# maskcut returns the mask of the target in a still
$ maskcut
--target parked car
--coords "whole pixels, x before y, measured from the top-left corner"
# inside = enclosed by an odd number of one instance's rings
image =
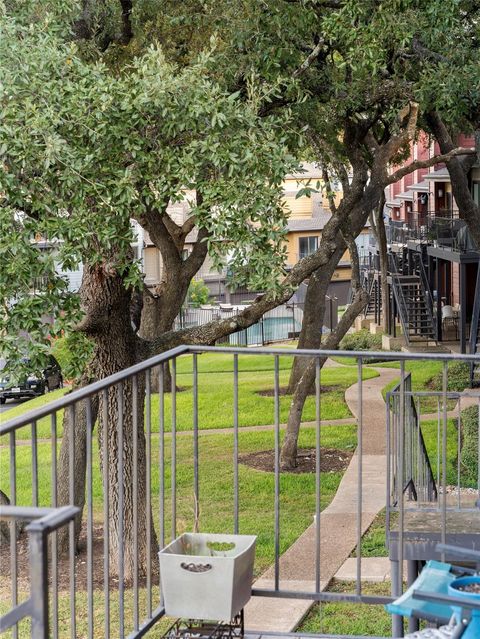
[[[34,397],[44,394],[46,392],[63,387],[63,380],[60,367],[54,356],[49,356],[48,363],[45,369],[39,374],[34,372],[25,374],[15,383],[10,382],[8,374],[2,375],[2,370],[6,365],[6,360],[0,357],[0,404],[4,404],[7,399],[11,398]],[[21,361],[28,371],[28,366],[29,360],[25,359]]]

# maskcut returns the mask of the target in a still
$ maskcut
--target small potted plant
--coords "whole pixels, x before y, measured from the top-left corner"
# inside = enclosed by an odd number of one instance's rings
[[[458,578],[454,580],[449,584],[448,589],[449,594],[457,598],[473,599],[480,603],[480,575],[471,575]],[[480,610],[471,610],[471,620],[467,628],[462,636],[462,639],[478,639],[480,636]],[[458,622],[460,620],[462,612],[460,607],[453,607]]]
[[[250,598],[252,586],[256,536],[246,535],[230,535],[203,533],[184,533],[159,552],[162,591],[166,614],[175,617],[205,620],[230,621],[243,608]]]

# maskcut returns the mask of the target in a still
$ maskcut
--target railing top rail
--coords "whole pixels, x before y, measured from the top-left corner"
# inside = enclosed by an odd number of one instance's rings
[[[312,358],[325,357],[353,357],[363,361],[370,359],[379,359],[385,361],[417,360],[446,361],[473,361],[478,362],[480,359],[480,354],[475,355],[451,353],[408,353],[397,351],[361,351],[345,350],[323,349],[296,349],[273,347],[262,347],[246,349],[242,347],[224,346],[202,346],[192,345],[187,347],[188,352],[192,353],[213,352],[219,352],[236,354],[261,355],[300,356]]]
[[[445,395],[448,399],[471,398],[480,399],[480,395],[472,390],[473,391],[447,391],[445,394],[442,390],[436,391],[425,391],[405,390],[404,393],[405,396],[420,397],[442,397]],[[400,389],[388,391],[388,394],[396,396],[400,394]]]
[[[137,364],[73,392],[43,406],[8,421],[0,427],[0,436],[5,435],[27,424],[34,422],[59,410],[66,408],[99,392],[178,356],[187,354],[212,352],[221,353],[260,355],[277,355],[281,356],[317,358],[322,357],[353,357],[363,362],[369,359],[380,359],[386,361],[416,360],[447,361],[480,362],[480,354],[468,355],[464,354],[384,352],[374,351],[361,351],[322,349],[294,349],[263,347],[246,349],[242,347],[225,346],[181,345]]]
[[[65,506],[53,508],[43,507],[7,506],[0,506],[0,520],[4,519],[25,520],[32,522],[26,528],[27,532],[52,532],[74,518],[79,511],[79,508],[72,506]]]
[[[180,355],[190,352],[190,347],[182,345],[150,358],[123,370],[70,393],[54,401],[11,420],[0,426],[0,436],[7,434],[27,424],[38,420],[52,413],[70,406],[99,392],[123,381],[134,375],[139,374],[151,368],[168,361]]]

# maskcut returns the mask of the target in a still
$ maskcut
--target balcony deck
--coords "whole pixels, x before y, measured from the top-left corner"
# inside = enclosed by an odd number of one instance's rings
[[[258,357],[259,367],[272,373],[272,420],[269,444],[274,452],[274,469],[264,487],[271,512],[271,529],[262,533],[262,543],[271,544],[271,566],[254,585],[250,606],[257,607],[259,624],[252,636],[284,636],[285,624],[295,626],[292,609],[306,611],[313,602],[327,602],[383,605],[390,597],[366,595],[362,589],[362,550],[362,537],[380,509],[386,507],[386,543],[399,548],[392,556],[393,564],[392,597],[398,596],[404,587],[403,560],[410,560],[411,534],[427,536],[432,528],[441,542],[462,534],[461,540],[480,550],[480,512],[470,501],[448,498],[447,479],[453,472],[459,487],[465,483],[460,457],[451,459],[444,433],[451,428],[449,406],[455,399],[459,415],[464,397],[447,390],[448,366],[456,362],[478,362],[480,357],[467,355],[306,351],[277,348],[247,349],[184,346],[158,356],[1,425],[1,454],[8,460],[9,491],[13,506],[58,508],[56,496],[60,411],[79,416],[84,406],[86,446],[86,508],[85,512],[87,588],[84,595],[77,590],[78,564],[75,557],[72,510],[49,527],[31,527],[32,534],[41,532],[30,558],[38,566],[32,571],[34,606],[18,588],[18,551],[15,524],[10,524],[11,607],[7,620],[31,617],[34,639],[80,635],[90,638],[116,636],[130,639],[162,632],[165,613],[159,588],[155,554],[148,542],[146,548],[146,575],[140,575],[140,539],[156,534],[161,548],[179,532],[186,503],[193,503],[204,518],[214,510],[228,511],[228,532],[255,531],[255,516],[248,524],[242,519],[243,483],[247,479],[239,455],[244,442],[239,410],[243,388],[253,374],[241,367],[245,355]],[[313,509],[316,520],[291,544],[286,545],[284,535],[286,501],[306,498],[301,492],[295,496],[285,493],[287,476],[280,470],[281,419],[280,362],[297,356],[313,360],[316,368],[315,419],[311,425],[316,457]],[[322,413],[322,357],[333,356],[356,357],[357,381],[346,391],[346,400],[356,420],[356,450],[329,506],[323,502],[325,476],[321,471],[321,452],[326,429],[350,427],[325,425]],[[205,443],[199,413],[203,374],[198,372],[202,354],[232,358],[222,365],[231,382],[231,428],[223,437],[229,437],[228,474],[231,490],[228,501],[202,503],[206,483],[215,480],[215,469],[201,464]],[[99,474],[94,443],[92,405],[98,398],[100,419],[128,456],[120,455],[114,467],[124,479],[114,496],[120,503],[119,552],[114,552],[115,537],[107,530],[117,524],[107,516],[113,503],[102,498],[101,481],[108,489],[116,475]],[[188,379],[192,389],[191,429],[180,436],[179,425],[185,421],[179,410],[177,389],[169,395],[164,390],[163,366],[170,362],[175,390],[178,364],[185,362],[182,384]],[[444,385],[441,391],[414,392],[406,364],[420,361],[437,362],[445,368]],[[357,578],[348,592],[336,593],[324,589],[351,550],[356,554]],[[67,601],[59,588],[58,528],[68,522],[69,581]],[[431,423],[432,412],[419,411],[419,400],[429,396],[439,407],[429,433],[435,432],[438,444],[429,450],[423,423]],[[380,377],[365,376],[369,358],[400,362],[399,368],[381,368]],[[99,562],[94,554],[99,521],[104,525],[104,557]],[[136,532],[133,541],[123,534],[131,513],[125,505],[132,504]],[[160,365],[160,394],[152,392],[151,371]],[[267,625],[266,602],[272,602],[278,626]],[[74,458],[71,452],[69,477],[70,495],[74,495]],[[104,460],[108,454],[106,435],[97,441]],[[393,617],[393,636],[400,636],[401,619]],[[398,378],[397,384],[387,392],[385,405],[381,389]],[[179,443],[191,442],[191,455],[186,458]],[[44,433],[45,424],[50,426],[50,438],[38,437],[38,427]],[[144,399],[145,422],[139,418],[142,413],[139,397]],[[142,460],[146,462],[144,481],[140,471]],[[30,503],[16,503],[19,494]],[[23,492],[25,481],[31,486],[31,492]],[[28,438],[30,447],[19,445]],[[117,405],[118,412],[106,410]],[[141,511],[142,499],[148,507]]]

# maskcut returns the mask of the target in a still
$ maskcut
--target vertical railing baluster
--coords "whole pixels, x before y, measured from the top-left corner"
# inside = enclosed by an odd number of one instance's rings
[[[442,440],[442,489],[443,493],[442,497],[441,532],[441,543],[446,544],[447,510],[447,494],[446,490],[447,476],[447,399],[448,377],[448,362],[444,360],[443,365],[442,388],[443,417]],[[442,553],[442,561],[445,561],[445,553]]]
[[[133,554],[133,621],[134,631],[138,630],[139,624],[138,589],[138,379],[135,374],[132,379],[132,435],[133,443],[132,452],[133,456],[132,465],[132,487],[133,505]]]
[[[321,516],[320,512],[321,508],[321,373],[320,360],[318,357],[315,362],[315,404],[316,426],[316,431],[315,480],[315,502],[316,506],[315,515],[316,523],[315,536],[315,592],[320,593],[321,565]]]
[[[234,534],[239,534],[239,480],[238,457],[239,452],[238,429],[238,355],[234,353],[233,360],[233,380],[234,384],[233,391],[233,423],[234,431],[233,435],[234,439],[233,443],[234,447],[233,455],[234,457],[234,475],[233,479],[234,483]]]
[[[177,423],[176,410],[176,360],[172,359],[171,380],[171,425],[172,431],[171,454],[171,514],[172,518],[171,523],[171,535],[173,540],[176,536],[177,527],[176,523],[177,515],[177,507],[176,500],[177,496],[176,485],[176,471],[177,453],[176,430]]]
[[[103,545],[104,559],[103,563],[104,581],[104,633],[105,639],[109,639],[110,635],[110,600],[109,575],[110,567],[109,554],[110,550],[109,543],[109,494],[110,490],[109,485],[109,453],[108,449],[109,445],[108,418],[108,392],[106,388],[102,393],[102,442],[101,440],[102,452],[103,500]]]
[[[356,568],[356,593],[359,597],[362,591],[361,578],[361,564],[362,522],[362,508],[363,492],[362,494],[363,470],[363,361],[360,356],[358,359],[358,395],[357,410],[358,414],[357,435],[357,530],[357,545]]]
[[[18,600],[18,592],[17,577],[18,567],[17,546],[16,542],[17,538],[17,525],[15,519],[12,518],[10,525],[10,560],[12,595],[12,608],[16,607]],[[10,473],[10,501],[11,505],[16,505],[16,431],[12,430],[9,434],[9,447],[10,457],[9,461]],[[12,630],[13,639],[18,639],[18,627],[16,624]]]
[[[274,579],[275,583],[275,590],[279,590],[279,574],[280,564],[279,560],[280,552],[280,478],[279,474],[280,440],[280,415],[279,392],[279,357],[275,354],[274,363],[274,413],[275,437],[274,484],[274,497],[275,501],[274,506],[274,524],[275,528],[274,533],[275,559]]]
[[[38,479],[38,458],[37,425],[36,421],[32,421],[31,426],[31,447],[32,481],[32,506],[39,506]]]
[[[437,487],[440,487],[441,460],[441,432],[440,428],[441,422],[441,417],[440,398],[441,397],[437,396]],[[438,507],[440,507],[440,500],[438,500]]]
[[[480,501],[480,435],[477,439],[477,497]],[[478,404],[478,431],[480,434],[480,399],[479,397]]]
[[[88,618],[88,635],[89,639],[93,639],[94,633],[93,589],[93,481],[92,458],[92,444],[93,432],[92,413],[91,396],[85,400],[86,404],[86,460],[87,524],[87,596]]]
[[[151,564],[152,560],[151,553],[151,538],[152,524],[151,501],[151,369],[147,369],[145,382],[146,406],[146,499],[146,532],[147,554],[146,596],[147,616],[150,619],[152,615],[152,597],[151,574]]]
[[[199,458],[198,407],[198,358],[197,354],[193,354],[193,459],[194,481],[194,532],[198,532],[200,507],[199,504]]]
[[[69,555],[70,607],[70,627],[71,639],[76,639],[76,600],[75,565],[75,519],[72,519],[69,524]],[[75,505],[74,475],[75,465],[75,441],[74,437],[75,431],[75,411],[76,405],[72,404],[69,409],[70,411],[69,430],[69,500],[71,505]]]
[[[122,381],[117,386],[117,420],[117,448],[118,452],[117,467],[118,503],[118,541],[117,539],[118,563],[119,603],[119,633],[120,639],[124,638],[125,629],[124,624],[124,431],[124,387]]]
[[[461,481],[461,397],[462,396],[458,395],[458,401],[457,434],[457,507],[460,511],[461,505],[461,493],[460,489]]]
[[[404,536],[404,444],[405,422],[405,361],[401,359],[400,366],[400,392],[399,415],[399,442],[398,446],[399,466],[399,496],[398,494],[399,518],[398,551],[398,575],[397,592],[402,594],[403,588],[403,576]]]
[[[417,397],[417,440],[416,444],[417,450],[416,449],[417,465],[417,473],[416,484],[418,484],[417,493],[419,493],[421,489],[423,497],[423,501],[427,500],[426,490],[425,492],[426,485],[423,480],[422,473],[422,459],[425,465],[425,460],[421,457],[420,453],[421,447],[421,432],[420,409],[420,399],[421,398]],[[414,401],[413,396],[412,397],[412,401]],[[420,500],[420,497],[417,498]]]
[[[391,397],[390,392],[387,392],[385,401],[386,409],[386,457],[387,465],[386,488],[386,531],[387,539],[390,532],[390,518],[391,496],[391,484],[392,462],[392,453],[391,430]]]
[[[159,538],[160,550],[165,546],[165,523],[164,519],[165,505],[165,451],[164,446],[165,428],[164,415],[165,417],[164,394],[164,365],[162,364],[159,368],[159,449]]]
[[[53,638],[57,639],[58,635],[58,541],[57,532],[56,530],[51,533],[51,544],[52,600],[52,624]],[[55,411],[51,415],[51,502],[53,507],[57,507],[57,501],[58,497],[57,492],[57,415]]]

